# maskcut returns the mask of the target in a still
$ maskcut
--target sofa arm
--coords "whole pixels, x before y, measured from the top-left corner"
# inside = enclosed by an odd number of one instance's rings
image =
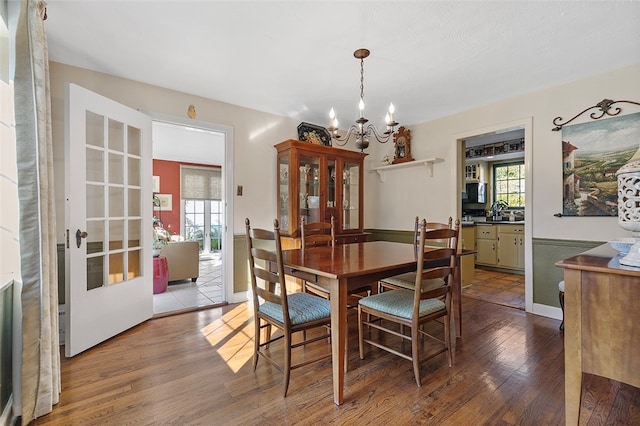
[[[179,242],[170,242],[162,248],[160,255],[166,257],[169,271],[169,281],[181,280],[190,278],[194,283],[199,276],[199,243],[196,241],[181,241]]]

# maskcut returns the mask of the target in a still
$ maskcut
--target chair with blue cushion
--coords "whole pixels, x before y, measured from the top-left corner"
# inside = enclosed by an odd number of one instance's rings
[[[451,344],[450,314],[451,310],[451,289],[456,262],[458,229],[448,229],[426,230],[426,221],[423,220],[420,227],[416,273],[413,289],[403,288],[385,291],[381,293],[360,299],[358,307],[358,322],[360,358],[364,360],[364,343],[371,345],[412,361],[416,384],[421,387],[420,363],[442,353],[447,353],[450,368],[453,363]],[[442,318],[443,327],[436,325],[437,329],[443,328],[444,336],[440,338],[430,333],[432,329],[424,327],[427,323]],[[426,355],[422,353],[423,341],[422,337],[427,337],[436,342],[436,348]],[[450,239],[450,247],[427,248],[434,240]],[[400,337],[400,342],[411,341],[411,353],[407,354],[392,336]],[[423,287],[422,282],[434,282],[435,279],[442,284],[435,286]],[[375,339],[371,330],[379,330]],[[404,332],[405,328],[411,329],[409,334]],[[428,261],[429,265],[426,269],[423,264]],[[365,325],[369,336],[365,337]]]
[[[288,294],[285,277],[278,219],[274,220],[274,231],[252,228],[248,217],[245,221],[251,284],[253,296],[254,322],[255,326],[253,367],[255,372],[260,355],[284,374],[284,394],[286,398],[291,370],[331,357],[331,352],[292,365],[292,349],[330,337],[325,327],[330,325],[330,304],[328,300],[305,292]],[[269,355],[269,344],[284,338],[284,366],[280,365]],[[307,340],[306,334],[301,341],[293,344],[292,337],[293,333],[321,327],[323,333]],[[271,326],[281,330],[282,334],[272,338],[271,333]],[[261,330],[265,331],[264,343],[261,340]]]
[[[378,293],[382,292],[389,289],[414,289],[416,273],[414,272],[405,273],[382,279],[378,281]],[[440,229],[452,229],[453,220],[450,216],[447,223],[430,222],[426,222],[426,228],[427,232],[431,230]],[[418,217],[416,217],[415,221],[413,241],[416,259],[419,242],[420,221]],[[447,247],[454,248],[450,246],[451,241],[447,239],[437,240],[439,239],[431,239],[430,243],[447,246]],[[427,281],[422,282],[423,287],[427,288],[441,285],[442,284],[441,280]],[[459,228],[459,222],[456,220],[456,229]]]

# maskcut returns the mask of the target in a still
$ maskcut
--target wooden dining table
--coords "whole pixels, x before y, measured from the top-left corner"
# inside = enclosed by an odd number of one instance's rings
[[[391,276],[416,270],[416,261],[413,244],[383,241],[373,241],[338,245],[334,247],[317,247],[282,251],[285,274],[314,283],[328,290],[330,294],[331,310],[332,356],[334,403],[338,405],[343,404],[346,357],[345,352],[347,333],[347,295],[349,291]],[[457,267],[454,276],[454,282],[452,288],[453,319],[455,323],[456,337],[460,338],[462,334],[461,321],[461,288],[459,267]],[[468,250],[460,252],[460,255],[474,253]],[[431,266],[425,262],[426,267]]]

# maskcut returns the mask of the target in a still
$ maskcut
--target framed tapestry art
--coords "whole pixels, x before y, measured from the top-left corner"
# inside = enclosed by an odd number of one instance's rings
[[[562,134],[563,198],[563,216],[618,216],[618,201],[616,172],[638,151],[640,142],[640,112],[627,115],[574,125],[565,125],[561,128]]]

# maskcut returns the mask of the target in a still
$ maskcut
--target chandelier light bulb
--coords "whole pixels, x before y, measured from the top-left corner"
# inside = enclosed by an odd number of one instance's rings
[[[390,103],[389,110],[388,109],[389,115],[388,113],[389,120],[386,122],[390,122],[393,121],[393,115],[395,111],[395,108],[393,104],[394,103]]]

